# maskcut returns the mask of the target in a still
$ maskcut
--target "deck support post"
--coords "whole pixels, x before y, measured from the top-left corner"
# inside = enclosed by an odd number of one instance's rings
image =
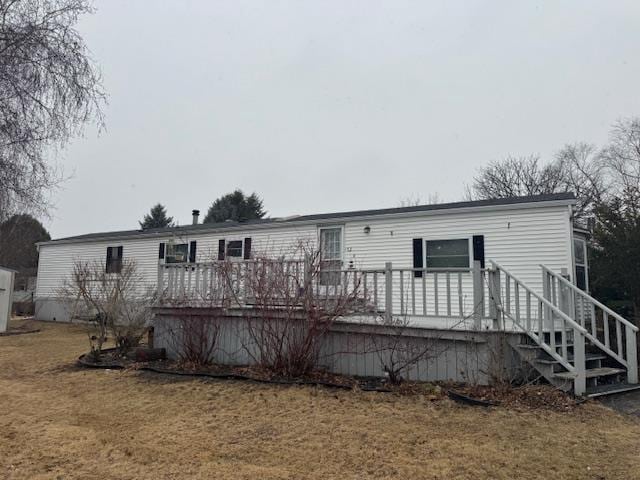
[[[489,288],[489,315],[493,321],[492,330],[502,330],[501,311],[500,307],[501,303],[500,296],[501,281],[499,269],[493,267],[488,271],[489,281],[488,280]]]
[[[638,376],[637,343],[636,334],[628,324],[625,327],[626,346],[627,374],[627,383],[638,383]]]
[[[574,361],[575,373],[576,375],[574,379],[574,394],[577,396],[581,396],[585,394],[586,390],[586,368],[585,345],[585,338],[583,334],[575,330],[573,331],[574,340]]]
[[[482,319],[484,316],[484,293],[482,272],[480,260],[475,260],[473,264],[472,276],[473,278],[473,311],[474,329],[481,330],[482,326]]]
[[[385,265],[385,322],[390,325],[392,321],[393,309],[393,279],[392,262],[386,262]]]

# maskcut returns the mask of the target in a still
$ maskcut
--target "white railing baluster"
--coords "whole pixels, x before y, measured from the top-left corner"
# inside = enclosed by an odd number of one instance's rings
[[[404,271],[400,270],[399,275],[400,273],[400,315],[404,315],[405,312],[404,307]]]
[[[505,292],[506,310],[507,314],[511,314],[511,305],[510,286],[511,280],[509,274],[508,275],[505,271]]]
[[[447,312],[447,316],[451,317],[451,289],[450,272],[446,271],[446,290]]]
[[[464,316],[463,301],[462,279],[462,273],[460,272],[459,271],[457,275],[458,279],[458,316],[462,317]]]
[[[543,302],[539,301],[538,304],[538,337],[540,342],[544,341],[544,336],[543,331],[544,325],[543,310],[544,312],[543,306]]]
[[[608,314],[605,310],[603,313],[603,319],[604,341],[605,345],[608,349],[610,347],[610,343],[609,324],[609,319]]]
[[[434,272],[434,281],[433,279],[434,287],[434,303],[435,315],[437,316],[439,315],[438,294],[438,272]]]
[[[423,315],[427,317],[427,299],[426,280],[427,274],[426,270],[422,270],[421,281],[422,289],[422,293]]]
[[[373,301],[376,311],[380,311],[380,310],[378,302],[378,272],[374,272],[373,275],[373,283],[374,299]]]
[[[530,332],[531,330],[531,296],[530,292],[526,292],[526,330]]]
[[[416,312],[415,291],[415,274],[414,272],[410,272],[411,284],[411,294],[412,310],[412,314],[416,316]]]
[[[520,324],[521,317],[520,314],[520,300],[519,285],[516,283],[514,283],[514,304],[516,321]]]

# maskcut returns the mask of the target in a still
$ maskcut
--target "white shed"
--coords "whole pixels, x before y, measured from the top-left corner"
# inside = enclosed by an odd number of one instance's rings
[[[12,298],[15,276],[16,271],[6,268],[0,267],[0,333],[6,332],[8,328],[8,322],[11,316]]]

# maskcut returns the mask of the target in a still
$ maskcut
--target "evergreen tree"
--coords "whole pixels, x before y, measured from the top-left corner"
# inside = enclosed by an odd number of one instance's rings
[[[141,229],[161,228],[170,227],[174,226],[173,217],[168,217],[165,207],[159,203],[151,208],[150,213],[144,216],[143,221],[139,222]]]
[[[24,214],[12,215],[6,222],[0,223],[0,266],[10,268],[21,272],[25,272],[36,269],[38,265],[38,254],[36,243],[38,242],[50,240],[50,235],[41,223],[32,216]]]
[[[250,220],[263,218],[266,214],[263,208],[263,201],[255,192],[248,196],[238,189],[233,192],[225,195],[215,200],[209,208],[205,217],[203,223],[216,223],[231,220],[239,222]]]

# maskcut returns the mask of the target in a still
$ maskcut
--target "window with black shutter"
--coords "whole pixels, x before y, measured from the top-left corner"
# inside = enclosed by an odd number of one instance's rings
[[[186,243],[182,243],[178,244],[169,242],[166,246],[165,259],[165,263],[169,264],[174,263],[183,263],[187,262],[188,256],[189,245]]]
[[[106,258],[106,273],[120,273],[122,269],[123,249],[122,245],[115,247],[107,247]]]
[[[426,240],[426,269],[470,268],[469,249],[469,239],[454,239],[452,240]]]
[[[242,240],[232,240],[227,242],[226,251],[226,258],[242,258],[243,254],[243,244]]]

